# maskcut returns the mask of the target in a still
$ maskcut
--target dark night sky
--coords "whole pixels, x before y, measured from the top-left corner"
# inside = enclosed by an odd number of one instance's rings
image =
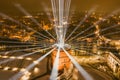
[[[26,10],[30,12],[34,12],[43,11],[43,6],[42,8],[41,3],[45,3],[47,7],[51,8],[51,5],[50,0],[0,0],[0,12],[2,12],[12,14],[12,13],[16,14],[20,14],[20,12],[16,7],[15,8],[13,4],[16,3],[20,3]],[[96,10],[101,11],[112,11],[116,9],[120,8],[120,0],[72,0],[71,7],[71,9],[79,10],[80,11],[92,8],[92,6],[97,5],[99,5],[99,8]]]

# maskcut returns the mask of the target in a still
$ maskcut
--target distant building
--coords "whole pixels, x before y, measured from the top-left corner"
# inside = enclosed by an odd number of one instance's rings
[[[112,70],[115,76],[119,79],[120,79],[120,56],[116,54],[110,53],[110,51],[107,55],[107,56],[106,60],[108,65]]]

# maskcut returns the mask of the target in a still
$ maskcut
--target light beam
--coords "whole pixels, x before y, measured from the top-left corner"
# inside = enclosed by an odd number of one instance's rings
[[[70,54],[63,48],[62,47],[63,50],[70,59],[75,66],[84,78],[86,80],[94,80],[84,69],[80,66]]]

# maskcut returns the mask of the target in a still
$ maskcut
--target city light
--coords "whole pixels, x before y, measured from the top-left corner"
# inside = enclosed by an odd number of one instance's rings
[[[40,6],[38,8],[39,2],[35,5],[30,5],[31,3],[34,4],[34,1],[23,1],[19,3],[19,1],[9,2],[14,4],[10,5],[17,8],[21,13],[17,15],[17,10],[11,11],[12,9],[7,6],[4,8],[1,7],[0,10],[2,9],[4,11],[0,11],[0,26],[1,30],[0,37],[0,77],[2,80],[1,76],[4,78],[2,75],[6,74],[6,78],[9,80],[48,80],[48,79],[53,80],[92,80],[109,80],[120,79],[120,58],[119,60],[120,52],[120,9],[113,9],[111,8],[109,12],[108,7],[104,6],[99,8],[98,6],[94,6],[94,2],[91,2],[87,4],[82,4],[90,1],[86,1],[72,0],[53,0],[47,1],[45,0],[45,4],[42,0],[40,3],[44,10],[40,10],[36,11]],[[76,2],[79,2],[79,7],[74,9]],[[14,16],[9,14],[10,11],[12,14],[16,13],[16,15]],[[95,1],[95,3],[99,4],[99,1]],[[4,13],[3,13],[8,8],[10,9]],[[51,1],[51,7],[47,4],[49,3],[49,5]],[[103,2],[99,5],[104,5]],[[37,5],[37,8],[33,7]],[[105,9],[106,11],[102,10],[100,9]],[[89,6],[93,6],[92,8]],[[31,7],[31,9],[28,8]]]

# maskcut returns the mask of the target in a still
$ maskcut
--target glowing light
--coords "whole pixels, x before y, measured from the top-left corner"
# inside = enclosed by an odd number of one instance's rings
[[[63,28],[63,26],[56,26],[59,28]]]
[[[24,76],[19,80],[29,80],[30,77],[25,75],[26,76]]]
[[[39,62],[37,61],[32,62],[35,64],[39,64]]]
[[[11,67],[6,67],[2,70],[6,70],[5,71],[9,69]]]
[[[17,71],[19,69],[17,68],[13,68],[12,71]]]
[[[75,60],[65,49],[67,47],[68,49],[69,45],[65,44],[65,36],[67,28],[68,20],[69,11],[70,5],[71,0],[66,1],[62,0],[51,0],[52,4],[53,12],[53,14],[55,21],[54,20],[55,29],[57,36],[57,40],[55,45],[58,49],[57,55],[55,59],[54,64],[50,78],[50,80],[56,80],[58,75],[59,58],[60,51],[61,47],[73,63],[78,70],[83,76],[86,80],[93,80],[91,76],[78,64]],[[29,71],[32,69],[34,69],[34,73],[39,73],[39,68],[36,67],[35,69],[34,67],[37,65],[42,60],[54,50],[56,49],[53,49],[41,57],[25,68],[22,68],[19,73],[14,76],[12,80],[17,80],[22,76],[21,80],[28,80],[30,77],[31,73]],[[4,17],[5,17],[14,22],[21,25],[22,26],[39,34],[44,38],[41,39],[45,39],[46,38],[50,40],[50,37],[48,37],[30,28],[15,20],[1,13],[0,14]],[[100,17],[99,19],[100,20],[96,22],[91,26],[84,31],[81,32],[71,39],[70,40],[74,39],[85,32],[93,28],[94,26],[94,25],[98,25],[100,22],[106,20]],[[41,25],[26,11],[18,4],[15,5],[23,12],[23,13],[27,15],[26,17],[30,18],[34,22],[39,26]],[[91,13],[92,13],[92,9],[89,13],[88,11],[88,15],[85,15],[85,17],[73,31],[68,37],[66,40],[70,38],[75,31],[76,31],[78,27],[82,25],[85,20],[86,22],[87,16],[88,18]],[[32,60],[32,58],[25,58],[25,56],[28,56],[34,54],[35,52],[32,53],[23,55],[19,57],[12,56],[8,58],[12,58],[9,60],[14,59],[19,59]],[[45,31],[54,39],[55,39],[54,36],[53,36],[48,32],[46,30],[48,30],[48,26],[44,26],[43,30],[45,29]],[[16,71],[19,69],[17,68],[13,68],[12,71]],[[9,57],[7,56],[1,56],[0,54],[0,57],[5,58],[7,58]],[[5,67],[4,70],[8,70],[9,68],[10,67]],[[97,34],[98,34],[99,31],[94,32]],[[91,42],[90,38],[89,40],[88,38],[89,42]],[[99,26],[96,26],[96,28],[98,27],[99,29]],[[10,61],[8,60],[6,61],[4,62],[6,62]],[[77,79],[78,79],[76,75],[75,77]],[[95,15],[95,13],[92,14]],[[108,17],[107,15],[106,19]],[[24,39],[27,40],[27,38]],[[49,41],[52,42],[54,41]],[[45,50],[40,50],[43,51]],[[15,51],[11,51],[14,52],[15,52]],[[10,52],[5,52],[8,53]],[[15,50],[17,51],[19,50]],[[21,51],[20,49],[19,51]],[[39,52],[38,50],[37,52]]]
[[[30,72],[26,70],[25,72],[24,70],[24,74],[27,75],[31,75],[31,73]]]
[[[63,21],[63,25],[64,25],[68,24],[66,20],[64,23]]]
[[[103,18],[101,17],[99,17],[99,20],[103,20]]]
[[[26,60],[32,60],[32,58],[26,58]]]
[[[14,56],[9,57],[12,59],[13,59],[17,58]]]
[[[0,66],[1,69],[3,67],[1,66]]]
[[[37,68],[34,68],[34,73],[36,74],[40,72],[39,68],[35,67]]]
[[[22,57],[17,57],[17,59],[25,59]]]
[[[8,58],[8,56],[2,56],[2,58]]]
[[[47,57],[45,56],[47,56],[57,48],[55,48],[51,50],[47,53],[35,61],[26,68],[24,69],[25,68],[21,69],[21,71],[11,78],[9,79],[12,80],[17,80],[18,79],[25,74],[25,72],[30,70],[34,68],[33,67],[37,65],[39,62],[45,58]],[[37,62],[36,63],[36,61],[37,61]]]
[[[23,72],[26,71],[26,70],[27,69],[23,68],[19,71]]]
[[[42,26],[41,26],[37,20],[32,17],[28,17],[35,23],[37,24],[35,25],[37,25],[42,29],[49,35],[54,39],[55,39],[53,35],[46,30],[44,30]],[[20,4],[15,4],[16,7],[27,16],[31,16],[31,14],[26,11]],[[44,38],[51,39],[50,37],[46,36],[45,35],[40,33],[35,30],[31,29],[36,32],[40,35],[44,37]]]
[[[87,20],[87,19],[90,15],[95,9],[96,8],[92,8],[88,13],[89,14],[85,15],[84,19],[81,21],[80,22],[75,28],[68,36],[65,41],[67,41],[73,34],[83,23],[83,22]],[[82,34],[84,32],[82,31],[80,34]],[[77,35],[76,34],[76,36],[77,36]]]

